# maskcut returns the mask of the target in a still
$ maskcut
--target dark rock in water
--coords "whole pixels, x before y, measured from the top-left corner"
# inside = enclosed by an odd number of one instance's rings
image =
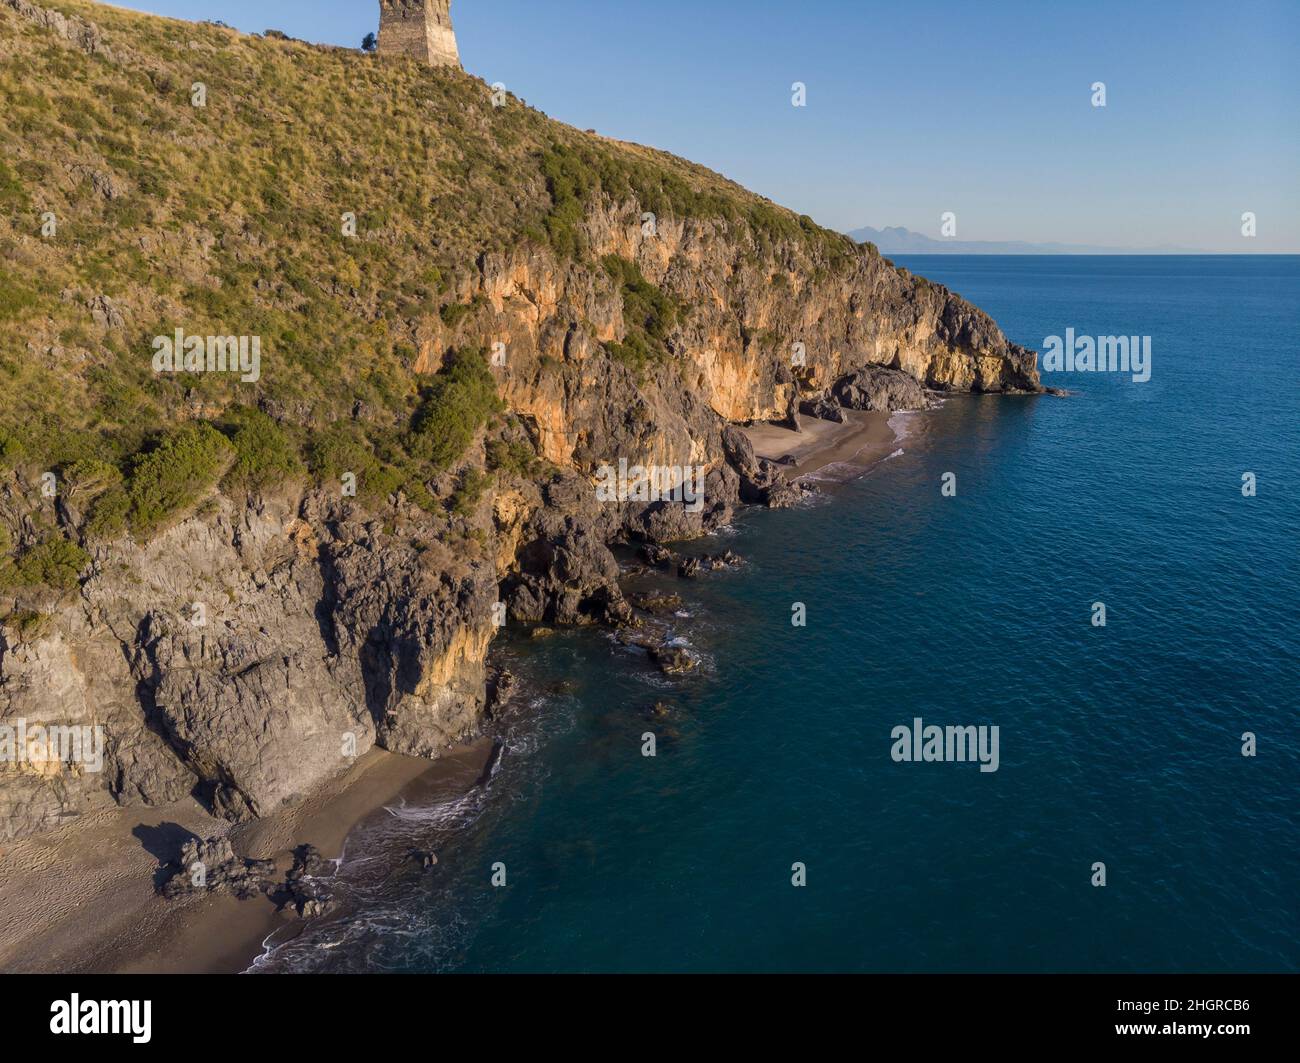
[[[438,864],[438,858],[433,852],[422,850],[412,850],[410,854],[411,858],[417,862],[424,870],[429,870]]]
[[[860,368],[838,380],[831,389],[832,395],[843,406],[853,409],[885,412],[928,409],[934,404],[922,386],[913,376],[899,370],[877,365],[869,365]]]
[[[738,567],[743,563],[743,558],[729,549],[720,554],[708,554],[681,558],[677,572],[681,578],[693,579],[698,578],[702,573]],[[796,498],[801,494],[800,489],[794,484],[787,485]]]
[[[783,466],[793,466],[797,465],[797,459],[791,454],[787,454],[775,459],[777,464]]]
[[[486,786],[494,775],[505,750],[505,744],[499,740],[494,742],[491,752],[475,784],[477,786]]]
[[[624,645],[643,649],[651,660],[665,673],[675,675],[684,674],[694,670],[698,665],[698,659],[684,647],[669,645],[667,633],[662,631],[620,629],[614,633],[616,640]]]
[[[798,503],[802,497],[803,492],[799,486],[782,478],[767,489],[764,500],[767,507],[773,509],[788,508]]]
[[[650,657],[665,674],[676,675],[685,674],[694,670],[698,665],[698,660],[684,648],[675,646],[661,645],[650,649]]]
[[[634,592],[629,595],[629,599],[634,606],[647,612],[658,615],[670,614],[681,608],[683,604],[681,597],[677,594],[650,592]]]
[[[548,638],[556,634],[555,628],[539,625],[532,628],[530,634],[530,638],[535,639],[539,639]]]
[[[172,899],[208,892],[228,892],[243,900],[272,891],[275,866],[272,860],[246,860],[236,856],[229,838],[215,837],[205,841],[191,839],[183,845],[180,863],[171,865],[172,875],[161,887],[162,896]]]
[[[516,677],[510,672],[504,669],[491,668],[487,677],[487,696],[485,711],[489,716],[497,710],[507,704],[514,692],[516,685]]]
[[[556,536],[535,539],[519,550],[520,570],[512,579],[505,593],[510,613],[517,620],[535,623],[547,622],[566,625],[612,624],[626,622],[632,613],[618,586],[619,566],[606,544],[588,528],[561,528]]]
[[[634,647],[649,651],[663,644],[666,638],[663,634],[643,629],[619,628],[614,633],[614,640],[624,646]]]
[[[325,859],[317,848],[307,843],[295,849],[293,866],[285,880],[285,891],[289,896],[292,905],[302,918],[312,918],[321,916],[333,909],[335,905],[332,888],[324,879],[334,873],[334,862]]]
[[[647,564],[657,567],[667,567],[672,565],[674,561],[673,552],[664,547],[655,543],[647,543],[640,547],[638,554]]]
[[[836,403],[823,396],[813,399],[803,400],[800,404],[800,411],[806,415],[819,419],[842,424],[846,422],[846,418],[842,408]]]
[[[675,715],[674,710],[666,703],[662,701],[656,701],[654,705],[645,710],[643,714],[647,719],[658,722],[670,719]]]

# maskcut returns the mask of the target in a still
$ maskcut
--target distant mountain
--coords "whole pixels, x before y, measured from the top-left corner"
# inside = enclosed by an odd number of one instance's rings
[[[977,241],[937,240],[898,226],[881,229],[866,227],[851,231],[847,234],[858,243],[871,242],[883,253],[1016,254],[1177,254],[1199,253],[1194,249],[1166,245],[1155,247],[1115,247],[1095,245],[1055,243],[1035,243],[1019,241]]]

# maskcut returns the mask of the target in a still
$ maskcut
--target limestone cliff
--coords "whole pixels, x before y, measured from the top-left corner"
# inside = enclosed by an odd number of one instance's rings
[[[498,115],[486,86],[460,73],[360,67],[368,60],[127,14],[70,2],[57,18],[24,0],[3,0],[0,45],[39,41],[57,65],[122,85],[120,106],[150,116],[161,105],[140,96],[191,83],[190,57],[236,55],[278,76],[295,63],[299,82],[346,73],[442,100],[441,110],[400,115],[444,157],[415,178],[381,160],[391,180],[439,181],[438,168],[463,175],[451,188],[370,184],[374,229],[355,246],[336,239],[332,206],[322,230],[299,225],[322,198],[350,202],[284,127],[233,105],[221,124],[183,105],[157,119],[178,152],[229,148],[243,121],[278,148],[260,208],[201,182],[184,195],[154,183],[113,146],[118,112],[92,111],[93,134],[54,174],[65,214],[99,235],[103,258],[17,229],[0,229],[0,240],[22,272],[1,280],[5,356],[25,374],[26,400],[0,409],[0,449],[17,440],[0,477],[0,521],[15,572],[0,590],[0,725],[99,725],[106,738],[104,771],[56,758],[20,757],[0,764],[0,838],[32,833],[98,806],[166,803],[190,793],[232,819],[261,815],[337,773],[372,745],[430,757],[481,727],[486,709],[487,656],[504,603],[508,623],[635,624],[609,544],[697,537],[719,526],[740,501],[788,502],[790,488],[727,425],[790,416],[800,401],[900,395],[908,390],[1039,391],[1034,354],[1009,342],[987,316],[951,292],[677,159],[562,128],[513,100]],[[235,426],[236,464],[220,447],[192,492],[175,489],[167,511],[104,535],[99,514],[125,475],[124,502],[143,512],[141,479],[161,434],[211,422],[252,405],[296,451],[280,476],[231,480],[245,455]],[[148,375],[139,330],[217,311],[256,321],[278,354],[250,395],[235,382],[180,384]],[[503,409],[475,423],[464,453],[430,462],[409,427],[453,351],[492,351],[489,373]],[[704,505],[597,501],[593,474],[623,458],[631,464],[705,467]],[[319,436],[343,433],[365,464],[358,496],[344,492]],[[0,175],[30,211],[45,163],[15,141],[16,173]],[[104,262],[135,262],[142,248],[167,260],[170,270],[106,276]],[[108,449],[89,458],[60,450],[67,441]],[[39,566],[51,542],[75,561]],[[38,90],[2,83],[17,107]],[[514,176],[482,175],[496,161],[522,167]],[[368,132],[378,139],[390,116],[375,114]]]

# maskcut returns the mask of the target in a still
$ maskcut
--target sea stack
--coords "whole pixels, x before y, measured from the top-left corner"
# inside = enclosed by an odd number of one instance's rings
[[[377,51],[382,55],[397,55],[415,58],[435,67],[460,67],[460,58],[450,13],[451,0],[380,0],[380,30]]]

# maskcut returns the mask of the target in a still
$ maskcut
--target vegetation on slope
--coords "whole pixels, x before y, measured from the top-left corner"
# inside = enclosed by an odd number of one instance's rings
[[[380,499],[399,488],[420,504],[436,508],[430,481],[450,471],[484,425],[501,424],[490,374],[479,351],[455,354],[433,380],[416,374],[411,322],[437,314],[450,326],[467,311],[453,293],[482,253],[536,242],[595,271],[580,222],[597,203],[635,200],[664,219],[703,215],[745,233],[751,245],[806,240],[829,265],[858,253],[851,242],[672,155],[579,132],[514,100],[497,109],[486,85],[467,75],[282,39],[243,36],[225,27],[168,20],[71,0],[45,5],[100,25],[112,54],[90,54],[0,6],[0,49],[23,59],[0,66],[0,469],[56,470],[64,486],[84,480],[85,536],[150,535],[212,488],[258,490],[301,474],[326,479],[354,472],[363,493]],[[179,328],[191,335],[260,336],[260,380],[246,383],[237,373],[156,373],[151,344]],[[678,309],[627,261],[602,263],[622,293],[631,331],[608,354],[637,368],[665,356],[664,337]],[[516,444],[496,451],[509,468],[531,468]]]

